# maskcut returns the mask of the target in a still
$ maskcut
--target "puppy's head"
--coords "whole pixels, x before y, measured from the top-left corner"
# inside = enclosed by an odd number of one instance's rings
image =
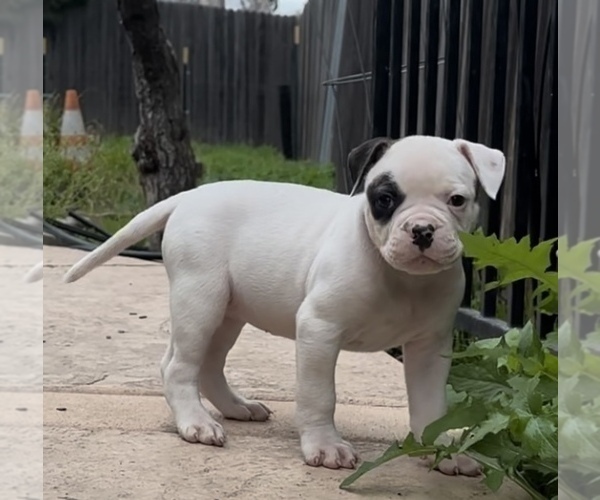
[[[396,141],[383,138],[373,139],[354,149],[349,155],[348,167],[355,180],[355,191],[364,189],[366,198],[364,213],[369,236],[387,263],[395,269],[412,274],[433,274],[449,268],[461,257],[463,248],[458,235],[459,231],[473,230],[479,211],[476,196],[478,182],[491,199],[495,199],[504,177],[505,159],[503,152],[460,139],[454,141],[430,136],[412,136]]]

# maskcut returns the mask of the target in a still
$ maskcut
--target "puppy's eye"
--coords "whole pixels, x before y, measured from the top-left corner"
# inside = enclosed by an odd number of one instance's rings
[[[454,207],[461,207],[466,203],[466,199],[464,196],[458,195],[454,195],[449,199],[449,204]]]
[[[392,208],[394,204],[394,200],[392,196],[386,194],[382,194],[376,199],[375,203],[378,209],[384,210],[388,210]]]

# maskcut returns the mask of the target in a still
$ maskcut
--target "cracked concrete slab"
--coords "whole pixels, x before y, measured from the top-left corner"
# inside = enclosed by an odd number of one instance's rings
[[[43,304],[42,282],[28,284],[23,282],[24,275],[34,265],[42,259],[42,251],[13,247],[0,247],[0,499],[25,498],[42,498],[43,468],[42,442],[43,432],[42,388],[43,380],[43,355],[42,338]]]

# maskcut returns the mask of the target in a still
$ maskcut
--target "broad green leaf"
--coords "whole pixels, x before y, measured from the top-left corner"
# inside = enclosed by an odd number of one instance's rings
[[[468,398],[468,395],[464,392],[457,393],[454,389],[448,384],[446,393],[447,395],[447,404],[450,410],[451,409],[463,402]]]
[[[502,485],[506,474],[503,470],[492,469],[486,468],[484,471],[485,477],[484,482],[492,492],[497,492]]]
[[[460,447],[458,453],[463,453],[476,443],[481,441],[486,436],[489,434],[495,434],[506,429],[509,423],[509,416],[498,412],[496,412],[480,423],[471,431],[466,439]]]
[[[543,342],[545,348],[551,350],[557,351],[558,349],[558,331],[554,331],[547,335],[545,340]]]
[[[446,415],[430,424],[423,430],[422,441],[424,445],[433,445],[436,439],[443,433],[450,430],[474,426],[486,418],[487,414],[486,408],[480,401],[474,400],[469,400],[461,403],[450,409]]]
[[[523,432],[522,441],[523,447],[526,452],[532,455],[536,455],[545,460],[558,460],[558,436],[557,429],[553,422],[547,418],[534,416],[529,421]]]
[[[380,457],[373,461],[363,462],[356,471],[349,476],[340,484],[340,488],[344,489],[349,487],[357,480],[365,474],[378,467],[396,458],[403,456],[423,456],[432,455],[437,452],[437,448],[429,446],[429,447],[424,446],[417,442],[411,432],[406,438],[402,444],[396,442],[389,447]]]
[[[600,426],[598,421],[585,415],[575,416],[565,415],[563,412],[562,419],[559,415],[559,434],[561,462],[571,457],[586,460],[596,461],[600,455]]]
[[[510,438],[507,432],[501,432],[497,434],[487,434],[481,441],[474,443],[468,453],[476,452],[496,460],[499,468],[514,468],[519,464],[523,456],[521,448],[515,445]]]
[[[558,377],[559,369],[558,357],[546,351],[544,358],[543,367],[544,373],[551,377],[555,378]]]
[[[464,391],[474,398],[489,401],[496,399],[501,394],[510,392],[511,390],[506,381],[496,370],[493,371],[488,367],[477,364],[457,365],[452,368],[449,378],[449,382],[456,392],[460,392]]]
[[[529,410],[516,407],[512,413],[509,426],[510,434],[513,440],[520,443],[522,441],[525,430],[530,420],[533,416]],[[529,458],[536,455],[527,452],[524,448],[522,448],[524,457],[525,455]]]
[[[574,279],[581,283],[586,285],[591,292],[597,295],[600,294],[600,272],[590,271],[591,260],[593,251],[598,239],[594,239],[580,242],[573,246],[569,246],[568,242],[566,237],[561,237],[558,241],[559,262],[558,269],[558,274],[561,279],[569,278]]]
[[[533,278],[545,284],[552,293],[558,293],[558,273],[547,272],[550,262],[550,253],[556,239],[545,241],[532,248],[529,236],[524,237],[518,243],[514,237],[500,242],[495,235],[484,237],[481,232],[472,234],[464,233],[460,235],[464,246],[464,252],[467,257],[473,258],[475,267],[481,269],[490,266],[497,269],[499,276],[499,284],[506,285],[527,278]]]
[[[366,461],[362,463],[356,471],[349,476],[340,484],[340,488],[346,488],[348,487],[365,474],[379,466],[395,458],[408,454],[408,452],[400,446],[398,442],[396,442],[389,447],[381,456],[374,461],[370,462]]]

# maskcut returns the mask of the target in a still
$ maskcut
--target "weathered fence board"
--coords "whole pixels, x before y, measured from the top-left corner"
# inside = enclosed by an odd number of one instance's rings
[[[296,18],[214,8],[180,3],[159,3],[162,25],[181,65],[184,102],[193,137],[206,142],[264,144],[282,148],[281,121],[279,114],[279,88],[293,85],[292,59],[295,48],[293,38]],[[95,0],[83,6],[70,9],[55,23],[44,26],[47,47],[44,86],[45,93],[62,95],[67,88],[74,88],[81,93],[83,112],[88,123],[96,123],[109,134],[132,134],[138,122],[132,77],[130,48],[120,25],[115,0]]]

